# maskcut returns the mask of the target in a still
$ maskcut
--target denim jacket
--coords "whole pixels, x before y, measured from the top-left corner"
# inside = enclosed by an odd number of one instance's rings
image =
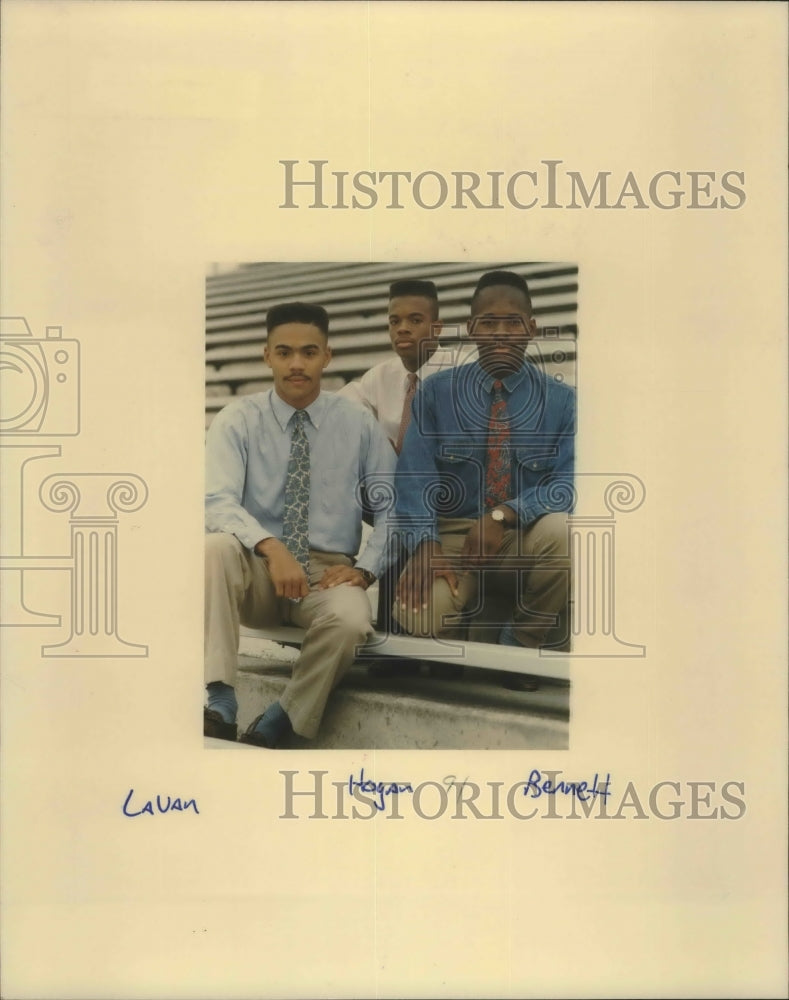
[[[397,465],[395,523],[401,541],[410,552],[423,540],[438,540],[437,517],[478,518],[485,512],[484,488],[488,425],[494,379],[477,362],[439,372],[425,379],[414,397],[411,421]],[[510,464],[513,495],[504,502],[516,512],[524,528],[548,512],[571,511],[574,497],[572,483],[574,468],[575,390],[545,375],[532,363],[526,360],[520,369],[502,380],[510,425]]]

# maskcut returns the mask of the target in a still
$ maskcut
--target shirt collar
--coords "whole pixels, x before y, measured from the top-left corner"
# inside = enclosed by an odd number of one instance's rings
[[[434,373],[438,370],[442,352],[446,354],[446,349],[439,347],[416,371],[417,378],[419,383],[423,382],[428,376]],[[403,384],[407,386],[409,371],[403,367],[403,372],[402,376]],[[437,353],[439,358],[435,360]],[[447,362],[444,362],[445,367]]]
[[[486,393],[492,392],[495,381],[501,381],[507,393],[510,394],[528,377],[527,367],[529,363],[525,360],[519,369],[502,379],[497,379],[492,375],[484,370],[478,362],[473,363],[477,369],[481,385]]]
[[[285,431],[296,409],[280,398],[275,389],[271,389],[270,394],[272,411],[281,429]],[[316,429],[320,427],[320,423],[326,408],[326,396],[322,391],[318,396],[305,410],[310,421]]]
[[[432,370],[429,366],[429,360],[414,373],[409,372],[401,363],[401,377],[402,385],[407,388],[409,380],[409,375],[416,374],[418,383],[423,381]]]

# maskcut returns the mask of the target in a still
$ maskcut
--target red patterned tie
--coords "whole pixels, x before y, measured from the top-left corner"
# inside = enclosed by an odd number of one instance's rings
[[[501,381],[495,380],[493,387],[493,394],[489,418],[487,447],[485,493],[485,506],[491,508],[511,498],[511,481],[509,443],[510,437],[509,422],[506,410],[506,402],[502,392],[503,386]]]
[[[402,414],[396,443],[395,444],[395,451],[399,455],[402,448],[403,441],[411,419],[411,405],[416,389],[418,377],[415,373],[408,373],[407,377],[408,381],[408,386],[405,396]]]

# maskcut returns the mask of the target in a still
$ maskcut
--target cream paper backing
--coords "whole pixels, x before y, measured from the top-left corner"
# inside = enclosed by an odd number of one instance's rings
[[[55,659],[41,656],[47,629],[3,627],[3,993],[9,997],[783,996],[785,991],[786,697],[786,6],[781,4],[99,3],[6,1],[3,6],[3,315],[24,315],[38,338],[50,324],[81,342],[82,433],[66,440],[51,472],[135,473],[149,488],[147,504],[119,521],[119,630],[150,649],[143,658]],[[587,472],[636,475],[647,488],[643,506],[617,520],[616,621],[621,638],[647,646],[645,658],[578,658],[573,665],[571,748],[566,753],[388,752],[207,752],[195,724],[201,703],[204,278],[209,261],[322,260],[571,260],[580,263],[579,466]],[[449,774],[510,785],[538,766],[580,777],[609,771],[616,790],[631,782],[645,796],[657,781],[700,782],[744,781],[747,812],[739,821],[628,819],[618,822],[421,820],[283,821],[283,768],[325,769],[339,781],[363,765],[381,779],[438,780]],[[283,211],[281,159],[328,158],[331,169],[516,171],[553,158],[591,178],[600,170],[649,178],[659,170],[744,170],[747,201],[740,210]],[[131,787],[142,799],[159,793],[196,798],[201,812],[126,819],[119,808]],[[66,525],[30,496],[21,501],[39,552],[67,552]],[[55,574],[40,575],[40,599],[62,597]]]

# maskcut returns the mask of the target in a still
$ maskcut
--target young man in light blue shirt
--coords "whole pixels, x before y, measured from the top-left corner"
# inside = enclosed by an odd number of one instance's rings
[[[268,338],[263,356],[273,372],[274,389],[241,398],[218,413],[207,436],[205,670],[208,699],[204,714],[204,735],[233,740],[237,737],[235,685],[240,623],[256,627],[284,623],[307,628],[300,656],[282,696],[252,723],[240,741],[263,747],[276,747],[292,732],[314,739],[329,695],[353,661],[356,649],[372,631],[370,605],[364,590],[383,572],[388,558],[387,511],[378,510],[373,532],[356,562],[363,530],[358,486],[363,483],[371,496],[385,492],[373,488],[376,483],[391,487],[396,456],[374,417],[360,406],[321,390],[321,377],[332,356],[328,343],[328,315],[320,306],[292,302],[271,308],[267,316]]]

